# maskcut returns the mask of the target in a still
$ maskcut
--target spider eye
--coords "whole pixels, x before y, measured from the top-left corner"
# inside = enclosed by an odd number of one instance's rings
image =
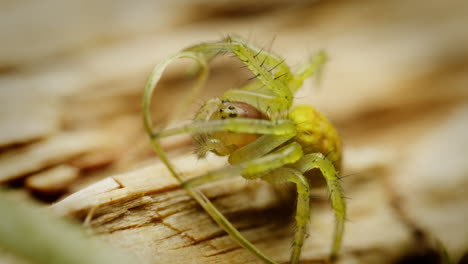
[[[232,102],[226,99],[225,98],[219,106],[217,111],[216,109],[217,114],[213,114],[210,119],[218,119],[235,118],[240,117],[240,118],[263,119],[268,119],[268,117],[258,110],[258,109],[251,105],[243,102],[235,101]]]

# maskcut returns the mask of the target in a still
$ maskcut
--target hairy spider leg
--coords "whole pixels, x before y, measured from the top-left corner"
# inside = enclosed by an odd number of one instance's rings
[[[260,259],[267,263],[272,264],[277,264],[276,262],[268,257],[264,254],[255,246],[240,233],[230,222],[209,200],[203,193],[198,190],[194,189],[190,187],[184,187],[185,191],[196,200],[205,211],[211,216],[214,221],[234,239],[238,243]]]
[[[230,155],[228,159],[230,164],[236,164],[247,161],[252,160],[265,155],[269,153],[293,137],[293,134],[280,135],[276,135],[266,134],[261,136],[257,139],[249,144],[246,145],[236,150]]]
[[[298,264],[302,247],[307,230],[307,225],[310,218],[310,188],[307,179],[297,170],[290,168],[283,168],[270,166],[270,162],[267,162],[261,165],[267,165],[268,169],[265,167],[260,167],[256,168],[257,172],[246,177],[252,179],[260,177],[264,180],[271,183],[278,183],[291,182],[296,184],[298,196],[297,197],[297,204],[295,220],[296,220],[296,230],[294,239],[293,250],[291,254],[291,264]],[[227,171],[231,172],[235,171],[228,169],[224,171],[221,170],[213,173],[219,173],[222,177],[208,173],[188,181],[183,184],[186,186],[193,187],[225,178],[236,176],[236,173],[226,173]],[[281,150],[278,154],[282,156],[286,159],[289,155]],[[253,166],[255,163],[260,164],[260,159],[253,162],[245,166]],[[242,166],[234,165],[239,171]],[[266,174],[260,172],[262,171],[267,172]],[[282,159],[279,156],[278,159]]]
[[[205,132],[224,131],[228,130],[239,133],[259,133],[283,135],[290,135],[292,138],[295,134],[295,126],[288,120],[283,120],[286,122],[264,120],[244,119],[240,119],[215,120],[200,122],[200,124],[190,125],[185,126],[171,130],[167,130],[157,133],[150,127],[151,140],[155,150],[168,168],[173,176],[180,182],[182,186],[205,210],[213,219],[219,225],[232,237],[241,245],[250,251],[258,257],[268,263],[276,263],[267,257],[243,236],[216,208],[202,193],[185,184],[180,176],[169,161],[165,153],[160,146],[159,138],[163,137],[175,135],[183,133],[193,133],[193,134]],[[297,161],[302,155],[302,151],[298,143],[294,143],[291,147],[295,155],[293,159],[291,159],[290,163]],[[247,172],[258,173],[260,165],[257,161],[257,164],[245,168]],[[232,170],[224,171],[223,176],[237,175],[239,174],[231,174],[237,170],[234,166]],[[272,162],[271,157],[266,163],[270,164]],[[217,173],[214,178],[218,177]],[[280,159],[285,157],[277,157]],[[277,165],[282,167],[282,164]],[[299,146],[299,152],[297,149]]]
[[[285,141],[286,136],[292,138],[296,132],[293,122],[289,120],[278,120],[274,121],[237,118],[239,119],[213,120],[195,123],[178,128],[162,131],[158,133],[151,130],[150,134],[157,153],[165,157],[161,159],[167,161],[169,170],[176,175],[175,177],[180,181],[182,186],[205,210],[223,229],[241,245],[250,251],[258,257],[268,263],[275,263],[263,254],[238,231],[215,207],[201,192],[194,189],[188,184],[183,182],[179,175],[175,171],[169,162],[159,143],[159,138],[185,133],[190,133],[194,134],[201,133],[206,133],[218,131],[229,131],[239,133],[253,133],[277,135],[284,136],[281,141]],[[261,173],[287,164],[296,162],[303,155],[301,147],[298,143],[294,142],[269,155],[265,156],[247,164],[241,167],[244,174],[251,177]],[[216,173],[201,177],[200,184],[217,179],[238,175],[238,173],[235,166]]]
[[[319,51],[310,57],[308,63],[304,64],[293,76],[289,83],[289,89],[294,93],[301,87],[306,79],[314,75],[319,79],[321,75],[321,72],[327,60],[327,55],[325,51]]]
[[[265,173],[283,166],[287,164],[291,164],[299,160],[303,155],[301,146],[295,142],[289,144],[270,154],[249,161],[245,161],[239,164],[233,165],[229,167],[213,171],[191,179],[184,182],[182,186],[191,187],[195,187],[207,183],[236,176],[241,175],[245,178],[250,180],[262,177]]]
[[[259,79],[255,81],[251,82],[238,89],[233,89],[226,92],[223,96],[223,98],[227,98],[233,101],[242,101],[254,106],[263,112],[267,112],[274,106],[273,109],[283,109],[279,106],[274,105],[278,104],[277,98],[277,94],[273,93],[273,91],[264,85]],[[293,94],[301,87],[306,79],[313,75],[318,76],[327,60],[327,56],[324,51],[320,51],[310,57],[308,62],[299,69],[296,74],[292,75],[292,78],[289,78],[287,85]],[[287,67],[285,63],[281,64]],[[286,70],[282,70],[279,72],[283,72]]]
[[[303,156],[294,166],[295,168],[303,173],[316,168],[320,170],[323,176],[326,181],[329,194],[330,202],[335,214],[336,221],[335,225],[334,238],[331,249],[331,260],[335,259],[341,246],[344,229],[344,225],[346,214],[346,207],[342,188],[340,184],[338,174],[332,162],[327,159],[322,153],[311,153]]]
[[[163,61],[154,68],[146,84],[143,99],[143,118],[145,130],[150,137],[150,140],[155,151],[175,179],[182,184],[183,180],[177,172],[162,148],[160,142],[160,137],[164,136],[155,132],[153,128],[150,112],[151,99],[157,84],[164,70],[174,59],[181,58],[189,58],[193,59],[203,68],[207,69],[207,63],[204,57],[198,53],[186,51],[175,55]],[[274,264],[275,262],[266,256],[244,237],[214,206],[207,198],[204,194],[199,191],[189,187],[184,187],[188,194],[194,198],[214,220],[221,227],[242,246],[259,258],[268,263]],[[215,130],[220,128],[224,130],[230,126],[233,126],[233,132],[248,132],[252,130],[247,127],[257,127],[259,120],[252,120],[245,122],[241,121],[242,125],[235,125],[239,123],[233,120],[225,120],[229,122],[221,123],[214,123]],[[294,135],[295,131],[293,124],[286,124],[286,130],[279,130],[275,127],[276,123],[272,122],[268,124],[260,124],[266,134],[290,134]],[[197,129],[193,127],[187,127],[178,131],[173,131],[172,135],[180,133],[196,133]],[[197,84],[202,82],[203,77],[199,77]],[[241,131],[245,129],[248,131]]]
[[[239,45],[243,46],[243,49],[250,50],[254,57],[259,58],[260,63],[260,67],[268,67],[268,70],[271,71],[276,69],[276,72],[285,73],[290,73],[290,70],[288,66],[281,57],[267,50],[260,48],[248,43],[241,38],[234,36],[229,36],[217,42],[196,44],[183,50],[188,51],[201,53],[205,54],[205,59],[209,62],[219,55],[229,52],[233,53],[233,49],[234,45]]]
[[[174,167],[170,162],[160,144],[159,137],[150,137],[151,142],[155,151],[166,166],[172,175],[181,185],[188,194],[197,201],[202,208],[208,213],[215,222],[233,238],[243,247],[245,248],[260,259],[267,263],[276,264],[275,262],[264,254],[241,234],[224,216],[209,200],[202,192],[191,187],[183,185],[184,181],[176,171]],[[150,135],[155,133],[150,126],[148,133]]]
[[[307,231],[307,227],[310,219],[310,189],[309,184],[305,176],[298,170],[290,168],[279,168],[274,170],[262,177],[263,180],[272,183],[278,183],[291,182],[296,184],[297,196],[296,214],[295,218],[296,222],[296,229],[294,239],[293,248],[290,259],[290,264],[295,264],[299,263],[302,248]]]
[[[183,51],[207,54],[207,56],[211,58],[210,54],[216,54],[226,52],[234,53],[265,86],[275,94],[274,101],[270,107],[277,111],[283,111],[288,109],[291,107],[293,98],[290,90],[287,85],[287,81],[292,77],[288,66],[278,57],[272,54],[257,48],[247,44],[243,41],[239,39],[226,38],[226,42],[204,43],[187,48]],[[276,70],[276,73],[272,73],[272,70]]]
[[[180,104],[181,106],[170,118],[166,123],[160,126],[163,127],[175,120],[183,114],[194,99],[200,92],[203,86],[206,81],[208,74],[208,66],[206,61],[204,57],[198,53],[185,51],[187,52],[181,52],[171,56],[165,59],[159,63],[154,67],[146,84],[143,98],[144,120],[145,127],[148,132],[151,125],[151,121],[149,113],[149,108],[154,90],[162,75],[164,71],[173,61],[177,59],[186,58],[193,59],[200,67],[196,82],[193,86],[190,93],[184,98],[183,103]]]
[[[153,132],[150,136],[153,138],[161,138],[185,133],[196,134],[225,131],[236,133],[270,134],[277,135],[295,135],[296,131],[294,122],[290,120],[266,120],[243,118],[234,118],[236,119],[213,120],[201,121],[195,122],[179,127],[169,129],[158,132]]]

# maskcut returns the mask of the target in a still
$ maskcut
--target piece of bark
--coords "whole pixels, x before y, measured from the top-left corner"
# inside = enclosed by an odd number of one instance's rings
[[[26,187],[30,189],[44,194],[51,193],[56,193],[67,189],[70,184],[79,176],[79,171],[76,167],[65,165],[60,165],[30,176],[26,179],[25,183]]]
[[[0,157],[0,183],[7,182],[42,169],[65,161],[80,154],[93,150],[107,147],[112,144],[112,139],[108,133],[92,131],[84,131],[82,132],[72,132],[59,134],[43,141],[4,153]]]
[[[155,263],[261,263],[259,261],[225,234],[185,191],[179,188],[177,183],[160,163],[137,170],[107,178],[72,195],[52,206],[55,212],[64,215],[72,215],[83,219],[92,208],[96,209],[90,224],[95,232],[112,244],[128,248],[143,260]],[[209,184],[202,187],[203,191],[214,203],[247,237],[269,256],[281,263],[288,261],[293,234],[293,216],[295,191],[287,186],[275,186],[259,181],[247,182],[239,177],[230,180]],[[364,178],[372,178],[376,180],[346,188],[346,195],[354,198],[348,202],[350,222],[347,222],[344,245],[341,255],[340,262],[365,260],[369,263],[390,263],[412,249],[414,241],[411,230],[398,217],[378,177],[369,176],[361,173]],[[310,234],[304,246],[303,257],[305,263],[326,260],[330,249],[334,222],[332,211],[325,196],[312,204]],[[194,161],[192,156],[175,159],[174,163],[181,167],[181,171],[186,171],[183,176],[188,178],[225,164],[221,158],[214,161]],[[381,262],[383,254],[388,262]],[[374,170],[366,170],[371,174],[376,174]]]

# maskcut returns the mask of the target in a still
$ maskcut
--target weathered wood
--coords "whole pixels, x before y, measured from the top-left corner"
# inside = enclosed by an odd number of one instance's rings
[[[26,187],[39,192],[46,193],[56,193],[64,190],[70,186],[75,179],[79,176],[79,170],[74,167],[66,165],[61,165],[54,167],[33,175],[27,178],[25,182]]]
[[[59,163],[83,153],[93,150],[108,147],[113,143],[106,133],[91,131],[85,131],[83,132],[63,133],[54,137],[52,137],[46,140],[4,153],[0,157],[0,183],[12,180],[25,175]]]
[[[58,214],[75,215],[82,218],[91,210],[95,211],[91,223],[92,230],[113,244],[129,248],[143,259],[155,263],[255,263],[259,261],[229,238],[186,193],[180,189],[175,181],[160,164],[158,164],[108,178],[68,197],[52,207]],[[269,255],[280,262],[288,261],[293,227],[292,215],[294,204],[294,189],[289,186],[274,186],[261,182],[248,182],[238,177],[231,180],[210,184],[201,188],[221,211],[225,213],[243,233]],[[400,257],[401,251],[394,251],[396,245],[410,251],[413,238],[411,232],[399,218],[393,209],[381,183],[377,180],[363,185],[346,187],[347,195],[354,197],[349,204],[350,211],[341,261],[371,259],[370,263],[379,263],[378,258],[371,257],[378,252],[384,252],[389,259]],[[320,192],[319,198],[312,206],[310,234],[305,246],[303,257],[305,261],[322,260],[326,259],[331,242],[334,220],[324,192]],[[205,171],[224,165],[224,159],[194,162],[193,157],[189,156],[176,159],[175,163],[181,165],[183,171],[192,168],[183,175],[187,177],[201,174]],[[350,159],[363,173],[367,171],[372,174],[372,169],[382,164],[356,164],[364,158]],[[359,157],[359,151],[355,151],[354,157]],[[381,229],[382,225],[390,228]]]

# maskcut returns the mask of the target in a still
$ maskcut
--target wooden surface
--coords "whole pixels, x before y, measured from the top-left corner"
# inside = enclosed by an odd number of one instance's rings
[[[324,48],[330,56],[320,86],[309,80],[296,96],[296,102],[314,105],[335,123],[344,141],[345,165],[342,173],[349,209],[343,250],[339,260],[343,263],[395,263],[417,257],[423,261],[434,260],[438,253],[435,241],[440,240],[455,261],[468,252],[468,194],[468,144],[468,35],[466,30],[468,7],[466,1],[316,1],[261,1],[254,5],[247,1],[227,1],[217,4],[206,1],[173,1],[169,4],[143,0],[137,3],[78,1],[67,4],[52,0],[39,4],[30,1],[0,2],[0,183],[52,206],[58,214],[72,216],[82,222],[88,211],[97,206],[90,230],[111,244],[130,249],[142,263],[259,263],[250,254],[231,241],[176,184],[156,158],[143,131],[141,118],[141,97],[145,80],[152,67],[163,58],[187,46],[203,41],[215,40],[229,33],[242,35],[250,41],[284,56],[293,69],[318,49]],[[235,179],[202,187],[214,202],[245,234],[271,257],[287,263],[292,236],[291,207],[295,204],[288,186],[275,187],[258,182]],[[309,235],[303,254],[304,263],[320,263],[328,253],[333,219],[325,191],[317,184],[312,205]],[[180,122],[189,122],[203,100],[245,83],[252,75],[239,69],[240,62],[227,57],[214,61],[209,82],[202,95]],[[164,120],[178,104],[191,82],[183,62],[168,68],[155,99],[155,122]],[[227,164],[221,159],[194,161],[190,137],[167,138],[164,144],[176,166],[187,178]],[[0,254],[0,263],[16,263],[13,257]]]

